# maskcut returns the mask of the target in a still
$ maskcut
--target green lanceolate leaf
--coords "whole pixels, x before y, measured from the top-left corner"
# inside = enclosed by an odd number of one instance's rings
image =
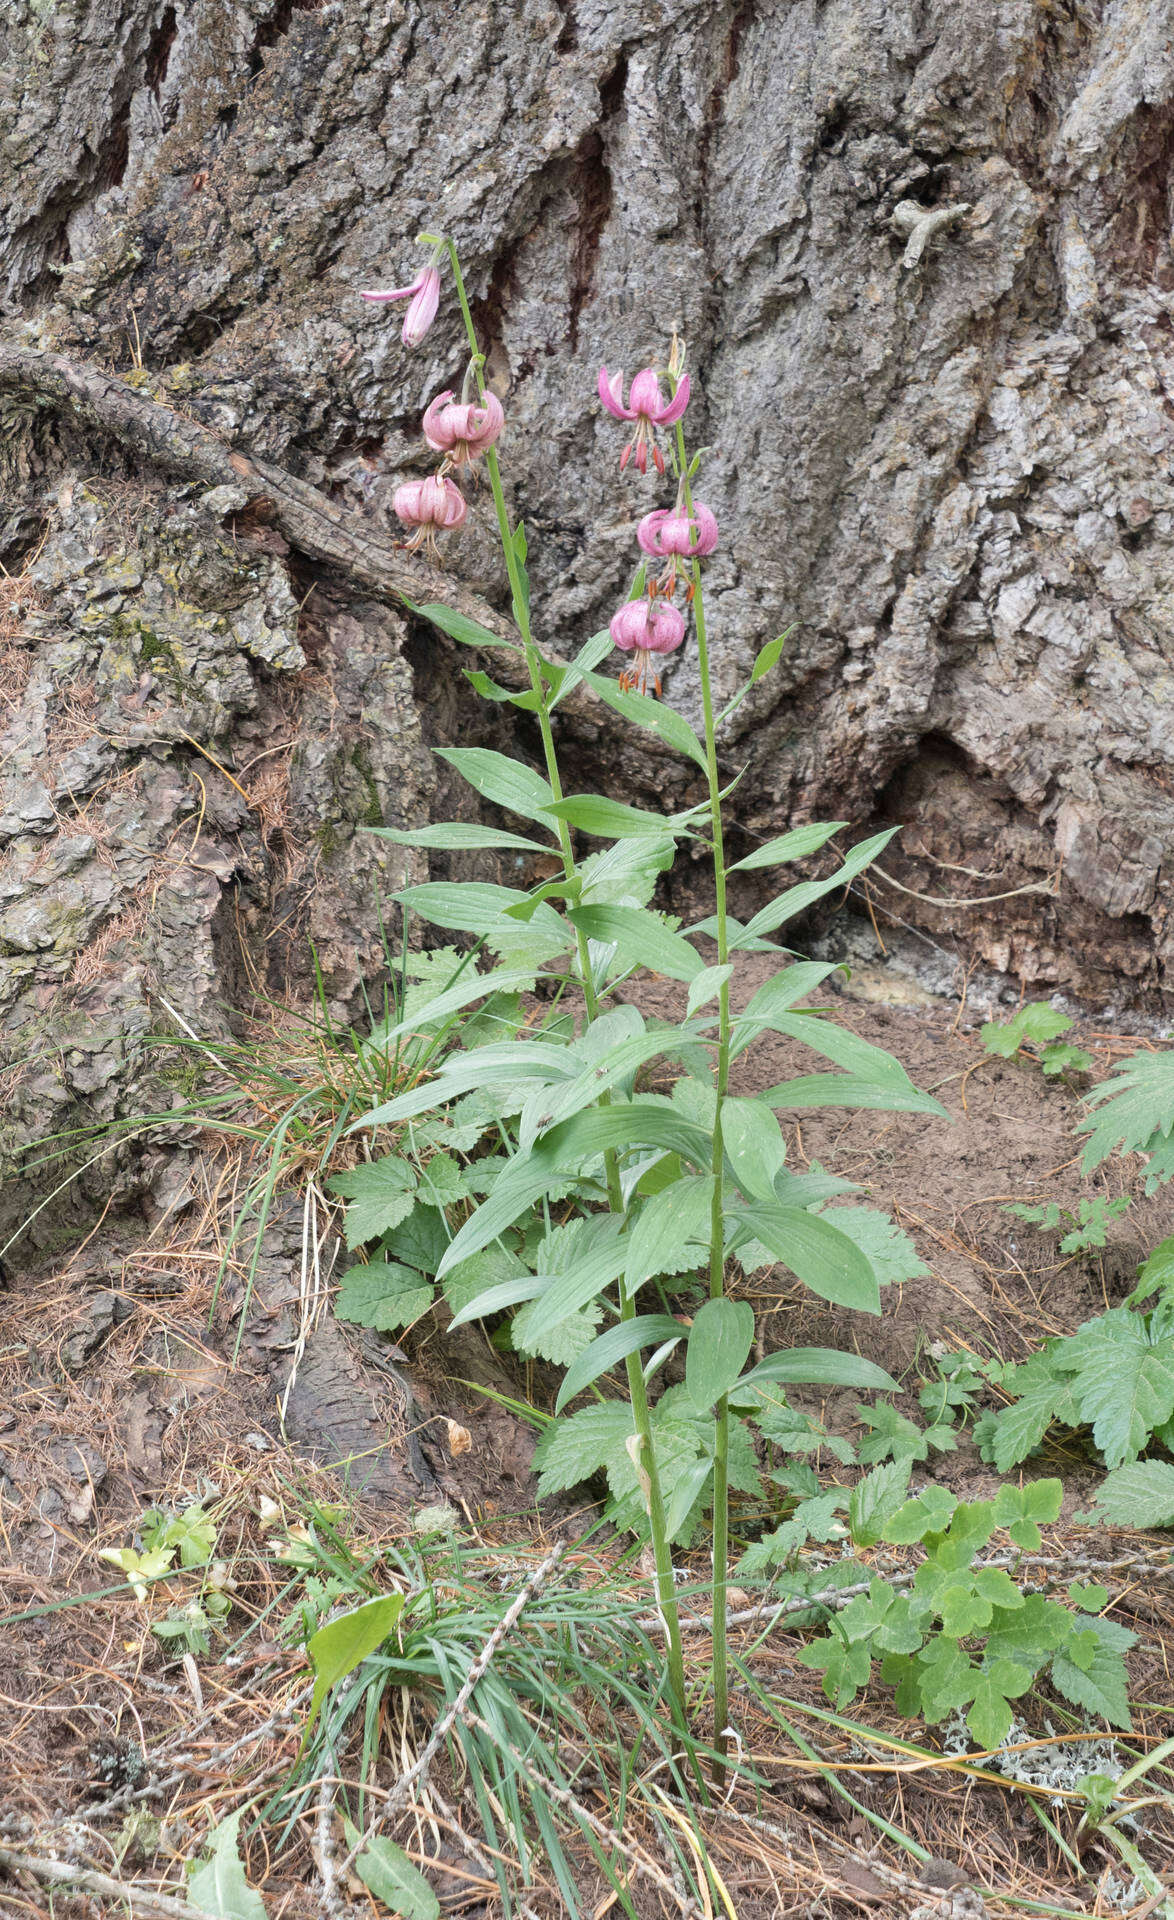
[[[219,1823],[208,1836],[208,1858],[188,1866],[189,1879],[188,1894],[190,1905],[202,1914],[214,1916],[216,1920],[266,1920],[266,1907],[259,1893],[248,1886],[238,1851],[238,1833],[243,1811],[239,1809]]]
[[[690,983],[687,1004],[687,1017],[691,1017],[698,1009],[717,997],[721,989],[729,980],[734,970],[731,964],[704,968]]]
[[[566,1050],[533,1041],[508,1043],[508,1053],[497,1047],[480,1048],[470,1054],[451,1055],[435,1078],[422,1082],[356,1119],[347,1130],[348,1134],[379,1125],[386,1125],[434,1110],[448,1101],[475,1089],[530,1080],[555,1082],[568,1078],[575,1062],[566,1058]]]
[[[729,868],[730,872],[758,869],[807,857],[819,850],[831,837],[845,827],[845,822],[817,823],[794,829],[767,842]]]
[[[824,880],[803,882],[789,890],[754,916],[733,944],[741,946],[754,939],[772,933],[829,893],[845,886],[876,858],[896,832],[895,828],[874,836],[854,849],[845,858],[836,873]]]
[[[609,1243],[593,1248],[564,1273],[540,1273],[535,1276],[536,1296],[527,1316],[527,1336],[533,1343],[541,1340],[556,1327],[594,1301],[622,1273],[625,1256],[625,1243],[613,1238]],[[470,1315],[464,1314],[454,1321],[454,1325]]]
[[[686,1328],[666,1314],[652,1314],[617,1323],[598,1336],[572,1364],[565,1375],[556,1402],[556,1413],[560,1412],[568,1401],[630,1354],[663,1341],[675,1341],[685,1337]]]
[[[481,975],[470,966],[453,984],[432,999],[414,1007],[403,1019],[379,1034],[379,1047],[385,1050],[404,1035],[416,1034],[436,1026],[478,999],[493,994],[513,994],[528,987],[534,981],[533,969],[500,969]]]
[[[805,1384],[855,1388],[861,1390],[898,1391],[897,1384],[881,1367],[859,1355],[825,1348],[796,1347],[767,1356],[737,1383],[737,1394],[771,1384]]]
[[[410,609],[459,642],[473,647],[522,653],[523,649],[517,642],[497,635],[470,618],[440,603],[432,602],[417,605],[409,601],[404,602]]]
[[[758,1097],[776,1108],[799,1110],[827,1107],[838,1107],[860,1110],[926,1113],[949,1119],[950,1115],[931,1095],[921,1092],[910,1083],[906,1088],[893,1081],[880,1083],[844,1073],[808,1075],[784,1082],[766,1090]]]
[[[627,966],[643,965],[651,971],[677,980],[692,981],[703,969],[702,957],[683,936],[666,927],[661,917],[650,909],[621,906],[600,905],[572,908],[567,915],[572,924],[591,939],[616,947],[620,959]]]
[[[535,712],[539,706],[538,697],[532,689],[517,691],[492,680],[484,671],[463,669],[464,676],[481,698],[494,703],[508,703],[523,711]]]
[[[323,1701],[331,1689],[389,1637],[404,1606],[403,1595],[387,1595],[369,1601],[321,1627],[308,1641],[307,1651],[314,1670],[315,1678],[308,1719],[302,1742],[303,1749]]]
[[[605,628],[591,636],[584,644],[567,667],[564,668],[542,658],[542,671],[555,690],[550,706],[550,712],[613,650],[613,643],[609,630]]]
[[[487,827],[474,823],[450,822],[410,831],[379,827],[367,829],[374,835],[407,846],[440,850],[514,849],[547,854],[551,852],[551,843],[541,843],[503,830]]]
[[[803,962],[793,966],[783,968],[757,990],[742,1013],[733,1022],[731,1036],[731,1058],[735,1058],[762,1032],[772,1027],[777,1016],[789,1012],[797,1001],[818,987],[837,967],[836,963]]]
[[[673,707],[645,695],[621,690],[615,681],[589,671],[582,676],[596,694],[611,708],[636,725],[657,734],[674,751],[690,759],[703,770],[707,769],[705,749],[691,726]]]
[[[569,796],[551,806],[550,812],[576,828],[597,837],[611,839],[641,838],[684,834],[688,830],[685,822],[699,814],[699,808],[684,816],[665,816],[640,810],[602,795],[580,794]]]
[[[493,1192],[462,1226],[436,1271],[438,1277],[491,1242],[562,1178],[568,1167],[580,1172],[589,1159],[612,1148],[622,1153],[652,1147],[676,1153],[704,1170],[712,1147],[708,1133],[669,1108],[649,1101],[635,1100],[581,1113],[551,1130],[527,1157],[514,1160],[496,1183]]]
[[[738,1379],[754,1339],[754,1312],[748,1303],[716,1298],[705,1302],[693,1318],[686,1355],[686,1385],[690,1398],[699,1411],[707,1411],[732,1388]]]
[[[659,1275],[687,1272],[708,1262],[713,1186],[712,1175],[679,1175],[675,1180],[646,1199],[640,1207],[624,1244],[627,1250],[624,1285],[633,1296],[646,1281]]]
[[[750,1237],[760,1241],[774,1256],[816,1293],[837,1305],[872,1313],[880,1313],[879,1288],[871,1264],[854,1241],[823,1217],[784,1205],[749,1202],[727,1206],[727,1217]]]
[[[538,819],[549,826],[553,794],[548,782],[534,770],[513,758],[485,748],[436,748],[437,755],[445,760],[481,795],[507,811],[528,818]]]
[[[748,1198],[770,1202],[775,1200],[774,1179],[784,1166],[786,1148],[780,1126],[771,1107],[759,1099],[729,1096],[722,1103],[722,1136],[724,1149],[737,1186]]]
[[[521,890],[489,883],[471,882],[428,882],[403,888],[394,897],[398,903],[416,912],[431,923],[450,929],[485,935],[496,927],[508,907],[529,905],[530,895]],[[558,919],[551,909],[540,903],[538,910],[544,927],[557,931]]]
[[[439,1899],[423,1875],[414,1867],[401,1847],[384,1836],[374,1835],[355,1859],[355,1872],[371,1894],[394,1915],[402,1916],[404,1920],[439,1920],[441,1910]],[[363,1837],[351,1821],[343,1820],[347,1845],[353,1849]]]

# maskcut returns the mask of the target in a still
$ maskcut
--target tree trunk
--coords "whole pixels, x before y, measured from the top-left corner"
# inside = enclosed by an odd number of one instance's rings
[[[1153,1005],[1174,960],[1165,873],[1174,854],[1174,326],[1174,56],[1170,0],[659,0],[656,6],[433,0],[15,0],[0,27],[3,96],[0,381],[3,759],[0,765],[0,1009],[9,1093],[0,1144],[10,1166],[49,1131],[157,1105],[144,1038],[170,1019],[215,1036],[228,1003],[310,990],[312,944],[336,1007],[351,1010],[382,962],[378,906],[402,879],[403,860],[362,826],[419,822],[452,802],[427,748],[444,739],[499,738],[507,722],[460,689],[458,650],[403,612],[403,598],[461,597],[491,626],[507,600],[484,491],[446,551],[448,582],[393,549],[385,506],[397,481],[427,469],[417,424],[427,398],[461,381],[465,352],[452,298],[418,351],[356,290],[412,277],[421,228],[458,239],[510,429],[501,447],[513,508],[526,519],[542,639],[564,652],[604,624],[631,576],[636,520],[667,491],[616,469],[620,434],[594,401],[596,372],[661,360],[674,326],[686,337],[697,390],[688,425],[711,448],[700,485],[723,530],[708,578],[720,683],[732,692],[762,642],[793,626],[783,666],[741,706],[725,742],[746,843],[812,814],[903,823],[871,902],[1031,983]],[[691,770],[636,749],[585,699],[562,721],[569,751],[635,796],[688,794]],[[665,697],[695,718],[696,670],[687,648],[670,664]]]

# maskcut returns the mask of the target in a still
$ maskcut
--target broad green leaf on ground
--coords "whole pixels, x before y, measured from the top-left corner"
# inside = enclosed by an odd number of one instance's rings
[[[623,1450],[634,1429],[631,1410],[626,1401],[605,1401],[585,1408],[550,1425],[539,1440],[534,1457],[534,1469],[539,1474],[538,1494],[541,1499],[569,1490],[602,1469]]]
[[[435,1274],[443,1254],[450,1242],[445,1216],[440,1209],[429,1205],[418,1205],[408,1219],[389,1236],[386,1250],[397,1260],[430,1276]]]
[[[1072,1386],[1084,1419],[1092,1425],[1094,1440],[1111,1470],[1138,1456],[1154,1430],[1174,1417],[1174,1343],[1168,1340],[1155,1344],[1145,1317],[1120,1308],[1100,1316],[1066,1343],[1069,1361],[1078,1362]]]
[[[541,1300],[533,1300],[522,1306],[513,1319],[510,1331],[514,1350],[524,1355],[536,1355],[555,1365],[568,1367],[591,1345],[602,1318],[602,1306],[595,1302],[577,1309],[551,1324],[535,1323],[535,1309],[541,1304]]]
[[[1053,1657],[1051,1671],[1053,1681],[1060,1692],[1087,1712],[1126,1730],[1132,1725],[1128,1697],[1128,1675],[1123,1656],[1136,1642],[1136,1636],[1114,1622],[1078,1613],[1073,1620],[1075,1625],[1093,1632],[1097,1637],[1097,1646],[1087,1666],[1078,1664],[1063,1646]]]
[[[1033,1670],[1008,1659],[999,1659],[979,1671],[975,1679],[973,1700],[966,1717],[969,1730],[983,1748],[997,1748],[1006,1738],[1015,1719],[1009,1700],[1020,1697],[1031,1685]]]
[[[848,1510],[849,1534],[856,1546],[873,1546],[881,1539],[884,1526],[903,1504],[912,1470],[912,1461],[905,1457],[874,1468],[860,1479],[850,1494]]]
[[[1005,1058],[1013,1058],[1025,1041],[1041,1045],[1053,1040],[1070,1029],[1073,1023],[1069,1017],[1055,1010],[1048,1003],[1028,1003],[1008,1021],[989,1021],[979,1030],[983,1045],[988,1053]]]
[[[419,1167],[419,1196],[433,1206],[449,1206],[470,1196],[462,1168],[452,1154],[442,1152],[434,1155]]]
[[[356,1265],[343,1274],[334,1308],[336,1318],[384,1332],[399,1331],[419,1318],[432,1304],[435,1290],[430,1280],[423,1280],[419,1271],[397,1263],[377,1260],[365,1265]]]
[[[330,1183],[331,1191],[349,1200],[345,1216],[346,1244],[350,1250],[382,1236],[405,1220],[415,1204],[416,1172],[407,1161],[395,1154],[359,1165],[333,1178]]]
[[[529,1269],[515,1253],[500,1245],[487,1247],[446,1274],[444,1285],[445,1298],[454,1315],[453,1326],[465,1320],[499,1311],[533,1297],[539,1286]]]
[[[1069,1384],[1063,1377],[1053,1377],[1030,1389],[999,1414],[993,1425],[990,1453],[993,1463],[1001,1474],[1007,1472],[1039,1447],[1060,1406],[1069,1396]]]
[[[243,1812],[238,1809],[215,1826],[207,1837],[207,1858],[188,1865],[188,1901],[199,1913],[214,1916],[216,1920],[267,1920],[267,1910],[260,1893],[248,1886],[238,1851],[238,1834]]]
[[[1161,1241],[1140,1268],[1138,1284],[1129,1298],[1131,1303],[1147,1300],[1155,1293],[1174,1292],[1174,1234]]]
[[[797,861],[818,851],[833,835],[842,830],[846,822],[816,823],[794,829],[765,843],[730,867],[729,872],[758,869],[789,861]]]
[[[441,1910],[439,1899],[425,1877],[414,1867],[401,1847],[384,1836],[374,1835],[355,1859],[355,1872],[371,1894],[394,1915],[402,1916],[404,1920],[439,1920]],[[344,1830],[348,1848],[359,1846],[362,1836],[350,1820],[344,1820]]]
[[[480,794],[508,812],[524,817],[538,819],[549,826],[553,794],[548,782],[537,772],[513,758],[485,748],[436,748],[438,757],[445,759]]]
[[[1136,1528],[1174,1528],[1174,1466],[1165,1461],[1147,1460],[1135,1462],[1110,1473],[1098,1490],[1092,1517],[1112,1525]]]
[[[885,1523],[882,1534],[883,1540],[896,1544],[912,1544],[925,1540],[929,1534],[941,1532],[946,1528],[958,1505],[956,1497],[942,1486],[930,1485],[914,1498],[904,1503]]]
[[[715,1297],[704,1303],[694,1316],[686,1354],[686,1385],[690,1398],[700,1412],[709,1409],[730,1390],[738,1379],[754,1339],[754,1312],[750,1304]]]
[[[315,1673],[314,1687],[302,1743],[303,1749],[326,1694],[390,1636],[404,1606],[403,1595],[393,1594],[372,1599],[320,1627],[307,1642],[307,1651]]]
[[[1085,1097],[1085,1106],[1095,1110],[1077,1124],[1077,1131],[1089,1134],[1083,1156],[1083,1166],[1086,1173],[1100,1164],[1114,1152],[1153,1151],[1174,1132],[1174,1050],[1135,1055]],[[1147,1179],[1147,1192],[1152,1190],[1151,1181]]]
[[[1037,1551],[1041,1544],[1040,1524],[1051,1524],[1058,1518],[1062,1503],[1063,1488],[1060,1479],[1051,1478],[1028,1482],[1024,1487],[1005,1484],[998,1489],[994,1503],[994,1518],[997,1525],[1007,1530],[1012,1541],[1024,1550]]]

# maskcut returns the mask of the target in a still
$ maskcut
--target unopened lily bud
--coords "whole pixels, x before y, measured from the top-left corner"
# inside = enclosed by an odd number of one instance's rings
[[[412,283],[401,288],[364,291],[359,296],[371,302],[386,302],[407,298],[410,302],[403,321],[402,338],[407,347],[418,346],[435,319],[439,307],[440,284],[439,268],[434,262],[422,270]]]

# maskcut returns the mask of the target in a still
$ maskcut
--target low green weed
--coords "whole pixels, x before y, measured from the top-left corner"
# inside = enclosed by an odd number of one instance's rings
[[[1007,1021],[993,1020],[983,1024],[980,1035],[985,1051],[994,1056],[1009,1059],[1022,1055],[1036,1062],[1047,1076],[1087,1073],[1093,1067],[1093,1057],[1084,1049],[1061,1041],[1060,1037],[1071,1029],[1073,1021],[1044,1002],[1027,1003]]]

